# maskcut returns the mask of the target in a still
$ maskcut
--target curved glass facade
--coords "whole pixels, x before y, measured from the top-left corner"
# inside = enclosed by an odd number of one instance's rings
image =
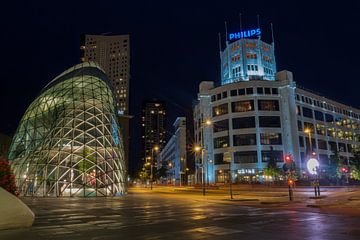
[[[117,121],[114,100],[109,81],[103,71],[94,63],[87,62],[77,65],[64,72],[47,85],[27,110],[22,119],[13,140],[9,155],[15,175],[17,186],[21,195],[30,196],[112,196],[124,194],[125,190],[126,172],[124,158],[122,138],[119,133],[119,126]]]

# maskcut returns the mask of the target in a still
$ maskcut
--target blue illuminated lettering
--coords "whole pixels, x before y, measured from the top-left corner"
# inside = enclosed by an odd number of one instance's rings
[[[235,40],[243,38],[247,38],[255,36],[260,36],[261,34],[261,29],[259,28],[255,29],[253,29],[245,31],[238,32],[232,33],[229,34],[229,40]]]

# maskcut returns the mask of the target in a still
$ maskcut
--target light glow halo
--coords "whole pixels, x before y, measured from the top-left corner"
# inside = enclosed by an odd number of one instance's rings
[[[318,169],[320,165],[318,160],[314,158],[310,158],[307,163],[307,168],[310,174],[314,175],[317,174],[317,167]]]

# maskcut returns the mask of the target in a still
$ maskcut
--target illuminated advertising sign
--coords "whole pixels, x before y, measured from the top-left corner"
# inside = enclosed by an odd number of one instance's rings
[[[254,29],[238,32],[234,33],[230,33],[229,36],[229,40],[231,41],[240,39],[245,38],[249,38],[255,36],[259,36],[261,35],[261,31],[260,28],[256,28],[258,29]]]

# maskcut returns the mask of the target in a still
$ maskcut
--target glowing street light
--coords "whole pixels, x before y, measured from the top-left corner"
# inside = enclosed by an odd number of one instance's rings
[[[310,174],[314,175],[315,177],[315,179],[313,183],[314,185],[314,189],[315,197],[320,196],[320,189],[318,177],[318,170],[320,165],[318,160],[315,158],[310,158],[307,163],[307,168]]]
[[[318,169],[320,165],[318,160],[314,158],[310,158],[307,163],[307,168],[310,174],[315,175],[317,174],[317,169]]]
[[[205,125],[209,126],[212,125],[212,121],[208,119],[205,121]]]
[[[159,151],[159,146],[155,145],[151,150],[151,154],[152,153],[150,165],[151,165],[150,176],[150,185],[152,191],[153,174],[153,164],[154,154],[154,150],[155,152]]]
[[[201,151],[201,147],[199,146],[195,146],[194,149],[195,152],[200,152]]]

